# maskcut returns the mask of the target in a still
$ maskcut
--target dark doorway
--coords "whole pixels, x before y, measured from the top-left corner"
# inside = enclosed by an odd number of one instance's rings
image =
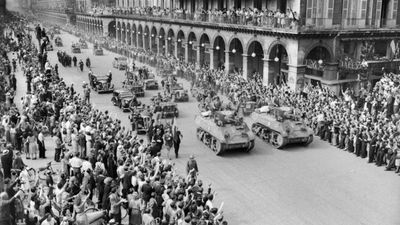
[[[204,0],[203,4],[203,8],[204,10],[208,10],[209,8],[209,0]]]
[[[221,10],[224,8],[224,0],[218,0],[218,9]]]
[[[254,0],[254,8],[256,8],[260,10],[261,10],[262,6],[262,4],[261,0]]]
[[[234,0],[234,8],[236,9],[240,9],[241,7],[241,0]]]
[[[279,8],[280,12],[281,12],[285,13],[287,8],[287,1],[286,0],[282,0],[278,2],[279,6]]]
[[[184,8],[184,0],[179,0],[179,8],[182,9]]]

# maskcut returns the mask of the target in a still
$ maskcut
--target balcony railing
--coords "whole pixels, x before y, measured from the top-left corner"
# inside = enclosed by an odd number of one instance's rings
[[[190,13],[182,13],[178,12],[170,13],[165,13],[145,12],[147,13],[125,11],[121,10],[117,10],[109,11],[105,10],[98,12],[90,12],[88,13],[95,16],[108,15],[114,15],[130,17],[139,17],[146,18],[150,17],[155,18],[159,18],[173,20],[180,20],[191,21],[197,23],[228,24],[232,24],[242,26],[258,28],[273,29],[281,29],[286,30],[297,31],[299,26],[298,25],[298,20],[289,17],[282,13],[281,16],[269,16],[265,15],[249,16],[240,15],[236,16],[232,15],[229,16],[225,14],[220,15],[214,14]]]

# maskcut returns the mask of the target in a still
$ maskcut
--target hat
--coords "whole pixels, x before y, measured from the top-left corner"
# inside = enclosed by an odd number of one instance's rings
[[[193,154],[191,156],[190,154],[190,159],[194,159],[195,158]]]

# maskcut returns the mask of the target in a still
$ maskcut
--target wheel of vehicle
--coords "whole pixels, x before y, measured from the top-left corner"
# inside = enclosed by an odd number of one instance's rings
[[[201,133],[203,133],[201,129],[199,128],[197,128],[196,133],[197,139],[201,141],[202,141],[202,138],[203,134]]]
[[[305,146],[310,145],[308,144],[312,143],[313,139],[313,135],[309,135],[307,142],[304,143]]]
[[[215,140],[215,151],[216,155],[220,155],[223,151],[223,148],[221,142],[219,140]]]
[[[251,128],[252,132],[258,136],[259,129],[258,125],[254,123],[255,124],[252,124]]]
[[[277,133],[273,134],[272,142],[271,142],[273,146],[279,149],[281,149],[282,148],[284,144],[284,140],[281,134]]]
[[[254,148],[255,144],[254,142],[256,141],[252,140],[251,140],[248,147],[247,146],[246,152],[249,152]]]

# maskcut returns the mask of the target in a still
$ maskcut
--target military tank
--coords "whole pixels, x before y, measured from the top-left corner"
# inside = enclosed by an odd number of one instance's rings
[[[257,110],[251,114],[251,118],[253,119],[252,130],[254,134],[266,142],[270,143],[277,148],[281,149],[289,144],[301,144],[306,145],[310,144],[313,140],[313,133],[312,129],[304,125],[304,123],[300,121],[292,114],[293,110],[289,107],[271,107],[265,106]]]
[[[195,118],[195,123],[198,127],[196,133],[198,139],[215,152],[216,155],[220,155],[224,152],[228,150],[235,149],[243,149],[247,152],[250,152],[254,147],[255,136],[251,131],[245,122],[240,118],[235,118],[234,111],[218,111],[211,114],[211,110],[206,112],[203,112]]]

